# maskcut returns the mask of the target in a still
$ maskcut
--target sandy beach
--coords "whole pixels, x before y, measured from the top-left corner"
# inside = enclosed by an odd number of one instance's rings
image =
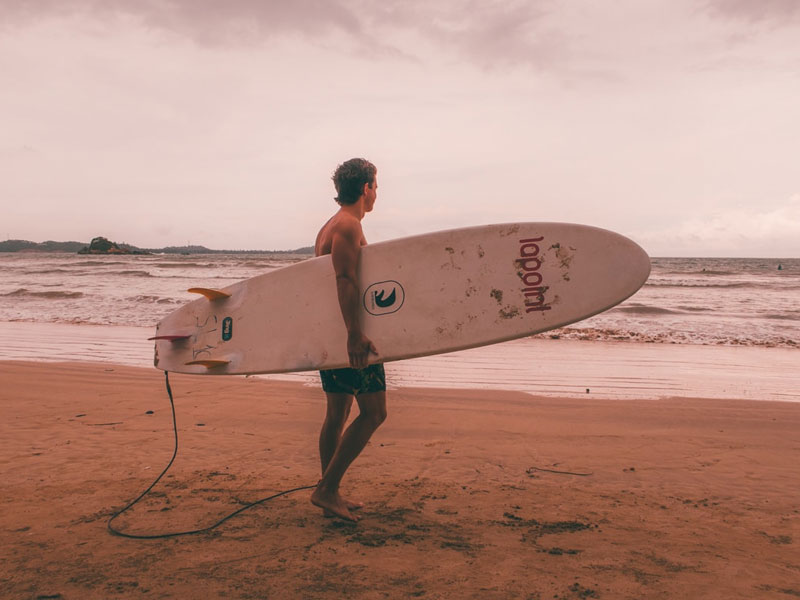
[[[718,399],[611,400],[541,397],[507,391],[404,389],[391,391],[388,419],[345,479],[346,492],[366,502],[358,525],[321,517],[305,490],[253,507],[208,534],[144,541],[112,536],[105,527],[109,516],[146,488],[169,461],[173,446],[171,414],[160,371],[98,363],[41,363],[4,361],[0,363],[2,497],[0,586],[3,598],[532,598],[792,598],[800,596],[800,564],[797,489],[800,459],[800,403]],[[206,526],[245,504],[286,489],[315,483],[318,476],[316,437],[324,411],[320,390],[294,383],[253,378],[209,378],[172,375],[181,447],[175,465],[149,496],[114,523],[127,533],[158,534]]]

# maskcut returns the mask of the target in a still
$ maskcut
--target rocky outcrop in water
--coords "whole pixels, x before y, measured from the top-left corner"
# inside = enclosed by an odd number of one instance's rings
[[[149,252],[134,248],[125,245],[121,246],[101,236],[92,239],[89,246],[78,251],[78,254],[112,254],[116,255],[129,254],[150,254]]]

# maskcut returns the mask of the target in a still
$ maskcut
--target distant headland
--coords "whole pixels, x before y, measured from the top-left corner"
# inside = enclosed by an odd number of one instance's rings
[[[101,236],[92,239],[89,243],[73,241],[60,242],[56,241],[47,241],[38,243],[25,240],[12,240],[0,241],[0,252],[60,252],[99,255],[129,255],[166,254],[260,254],[265,253],[276,254],[313,254],[313,247],[304,247],[292,250],[215,250],[200,245],[170,246],[162,248],[141,248],[130,244],[113,242]]]
[[[113,254],[117,255],[124,254],[153,254],[150,251],[126,246],[121,246],[101,236],[92,239],[89,245],[79,250],[77,254]]]

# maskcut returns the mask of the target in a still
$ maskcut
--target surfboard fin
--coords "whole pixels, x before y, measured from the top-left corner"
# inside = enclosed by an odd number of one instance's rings
[[[184,363],[188,366],[199,365],[204,366],[208,369],[216,368],[224,366],[230,363],[230,360],[224,359],[200,359],[191,361]]]
[[[146,339],[151,340],[165,340],[169,341],[174,342],[185,340],[190,338],[192,334],[177,334],[175,335],[159,335],[152,337]]]
[[[232,295],[230,293],[219,290],[204,288],[195,287],[187,290],[188,292],[200,294],[204,296],[209,300],[212,301],[225,299],[230,297]]]

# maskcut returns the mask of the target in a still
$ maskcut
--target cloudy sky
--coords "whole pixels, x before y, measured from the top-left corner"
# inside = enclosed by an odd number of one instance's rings
[[[292,0],[0,0],[0,237],[86,241],[97,235],[148,247],[190,243],[216,248],[287,249],[311,244],[320,225],[336,208],[330,176],[338,162],[361,155],[378,164],[380,187],[377,208],[363,223],[369,241],[475,224],[520,221],[569,221],[609,228],[634,238],[653,256],[800,256],[800,1],[789,0]]]

